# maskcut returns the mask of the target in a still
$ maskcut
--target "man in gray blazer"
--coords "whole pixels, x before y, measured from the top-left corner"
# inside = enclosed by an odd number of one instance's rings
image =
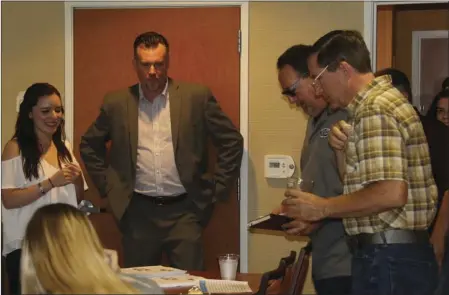
[[[167,74],[169,63],[169,45],[165,37],[155,32],[147,32],[138,36],[134,42],[134,67],[140,83],[106,95],[98,117],[81,138],[80,152],[88,172],[102,197],[107,197],[109,206],[118,221],[123,237],[125,267],[160,264],[164,250],[170,262],[175,267],[192,270],[204,269],[202,239],[202,232],[210,217],[214,202],[228,196],[238,176],[243,150],[243,138],[223,111],[209,89],[200,85],[180,82],[170,79]],[[208,137],[217,149],[217,164],[213,175],[207,174],[209,153],[208,148]],[[112,144],[107,151],[106,143],[110,140]]]

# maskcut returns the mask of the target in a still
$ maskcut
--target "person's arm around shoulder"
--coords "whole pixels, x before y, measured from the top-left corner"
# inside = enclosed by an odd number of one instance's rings
[[[355,144],[359,161],[363,158],[364,163],[359,165],[359,181],[363,188],[352,193],[324,199],[308,193],[297,190],[287,190],[285,194],[287,198],[283,201],[288,217],[299,218],[308,221],[315,221],[328,218],[362,217],[402,207],[406,204],[408,195],[408,173],[405,147],[401,132],[398,128],[399,122],[392,116],[374,108],[365,110],[365,114],[353,128],[358,138]],[[371,152],[372,147],[376,148],[376,153]],[[392,156],[391,151],[395,152]]]
[[[335,152],[338,170],[341,181],[343,181],[346,173],[345,149],[346,143],[349,137],[351,130],[351,126],[343,120],[340,120],[331,127],[331,131],[329,137],[329,143]]]
[[[217,168],[215,172],[214,179],[216,183],[216,194],[217,198],[226,198],[238,175],[240,169],[243,152],[243,138],[239,131],[226,114],[222,110],[218,102],[209,90],[207,90],[206,97],[206,104],[204,116],[208,134],[211,138],[213,143],[217,150]]]
[[[408,190],[408,169],[406,157],[407,152],[405,149],[404,139],[400,130],[400,124],[393,114],[386,113],[380,108],[376,106],[368,106],[364,111],[357,122],[354,126],[354,131],[357,135],[357,139],[355,143],[356,152],[359,158],[358,173],[360,176],[360,181],[364,188],[356,192],[337,198],[329,198],[332,209],[329,217],[360,217],[379,213],[404,206],[407,202]],[[376,152],[373,152],[373,147]]]
[[[80,154],[87,171],[93,182],[99,191],[101,197],[106,197],[107,193],[107,180],[106,175],[108,167],[107,168],[106,161],[107,150],[106,143],[110,138],[109,132],[110,132],[109,103],[108,96],[106,96],[100,109],[100,113],[96,119],[81,138],[80,147]]]

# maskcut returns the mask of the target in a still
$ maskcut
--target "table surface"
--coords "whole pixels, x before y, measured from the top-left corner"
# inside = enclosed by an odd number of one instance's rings
[[[236,278],[237,281],[247,281],[249,285],[253,292],[253,293],[257,292],[259,287],[260,281],[262,275],[253,273],[237,273]],[[220,275],[219,272],[196,271],[189,271],[188,273],[192,275],[203,277],[207,279],[220,279]],[[174,288],[168,288],[164,289],[165,294],[187,294],[190,287],[178,287]],[[249,293],[244,293],[247,294]]]

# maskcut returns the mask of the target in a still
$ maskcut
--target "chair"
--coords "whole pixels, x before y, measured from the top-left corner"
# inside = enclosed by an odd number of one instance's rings
[[[277,269],[269,271],[263,274],[260,283],[258,292],[257,292],[252,295],[266,295],[268,290],[272,285],[269,283],[274,280],[281,280],[279,279],[285,280],[287,271],[294,262],[296,257],[296,251],[291,251],[289,256],[281,258]]]
[[[309,261],[312,248],[311,242],[309,241],[306,246],[302,248],[298,256],[298,258],[293,270],[292,281],[288,292],[283,294],[290,295],[301,295],[303,290],[308,270],[309,266]]]
[[[296,251],[291,251],[289,256],[281,258],[280,264],[281,263],[283,262],[281,261],[284,261],[286,266],[288,267],[292,265],[295,261],[296,255]]]

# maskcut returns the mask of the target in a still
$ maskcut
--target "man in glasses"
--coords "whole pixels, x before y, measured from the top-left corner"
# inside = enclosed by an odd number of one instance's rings
[[[314,181],[313,193],[325,198],[336,196],[342,193],[342,183],[338,174],[334,153],[328,142],[328,134],[331,126],[338,121],[346,119],[346,112],[342,110],[333,111],[328,109],[328,105],[322,96],[317,96],[310,77],[307,66],[307,59],[312,52],[311,46],[301,45],[295,45],[284,52],[277,61],[278,77],[282,92],[287,98],[289,102],[298,106],[310,117],[303,146],[300,165],[302,178]],[[344,229],[341,219],[333,219],[315,223],[310,223],[297,220],[285,225],[286,233],[293,235],[309,235],[312,241],[313,254],[312,269],[314,285],[318,295],[349,295],[351,291],[351,256],[345,238]]]
[[[327,96],[331,106],[335,108],[345,108],[348,112],[348,122],[342,121],[332,127],[329,142],[344,163],[342,171],[344,187],[344,195],[326,199],[298,190],[288,190],[283,205],[288,216],[313,222],[329,218],[342,218],[353,256],[352,264],[353,294],[412,295],[433,294],[437,281],[438,268],[427,230],[434,218],[437,190],[432,174],[427,142],[419,117],[407,100],[392,84],[388,76],[374,77],[371,67],[370,54],[360,33],[355,31],[344,31],[324,36],[313,45],[318,54],[315,61],[310,60],[309,69],[312,77]]]

